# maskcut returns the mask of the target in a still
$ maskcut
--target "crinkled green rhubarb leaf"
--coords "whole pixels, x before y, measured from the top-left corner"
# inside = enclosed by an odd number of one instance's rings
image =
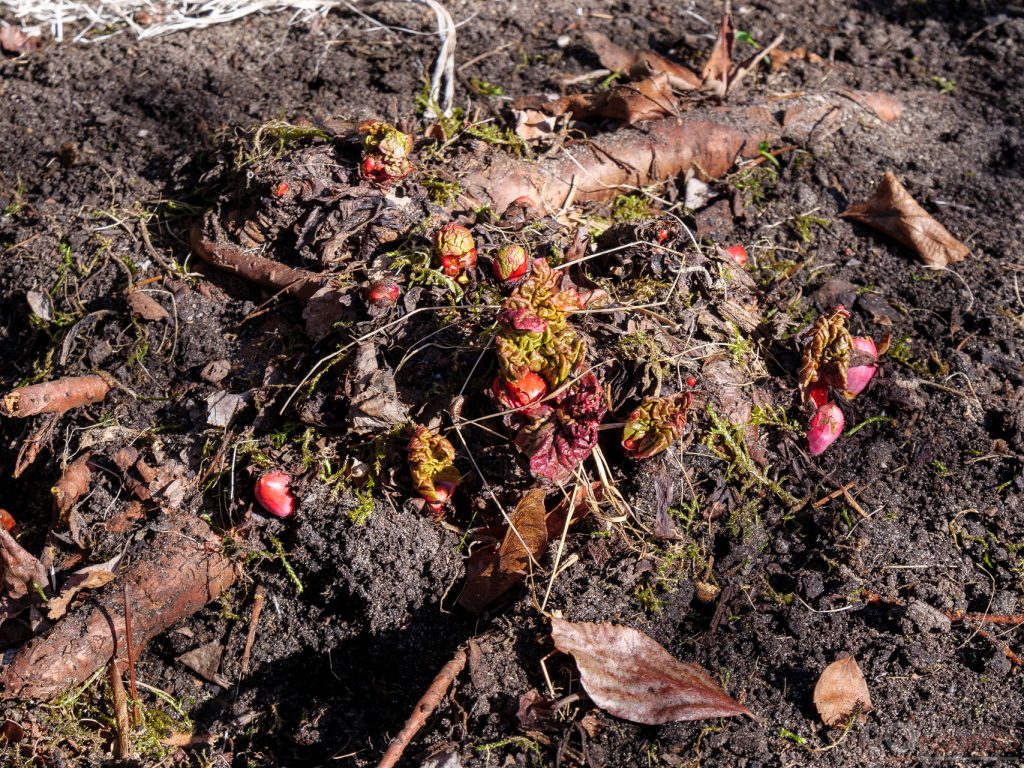
[[[830,312],[820,316],[802,337],[801,362],[798,381],[803,401],[807,400],[814,385],[819,382],[826,386],[834,386],[842,390],[847,389],[847,378],[853,344],[852,336],[846,326],[846,321],[851,315],[842,305],[838,305]]]
[[[364,133],[363,146],[363,158],[360,168],[361,175],[367,181],[378,186],[387,186],[403,179],[413,171],[414,167],[409,158],[413,150],[413,140],[411,136],[400,131],[392,125],[377,121],[372,121],[363,124],[359,129]]]
[[[665,398],[655,397],[647,398],[629,416],[624,426],[622,444],[627,455],[634,459],[644,459],[649,458],[665,450],[679,438],[686,423],[686,413],[692,403],[692,396],[688,393],[681,393]]]

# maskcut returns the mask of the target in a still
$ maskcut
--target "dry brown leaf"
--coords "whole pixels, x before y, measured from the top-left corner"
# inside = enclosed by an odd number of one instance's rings
[[[943,270],[948,264],[963,261],[971,251],[951,234],[917,203],[892,172],[886,172],[883,179],[870,199],[866,202],[852,205],[840,215],[861,222],[877,229],[916,251],[927,267]]]
[[[153,298],[143,291],[135,290],[130,293],[127,298],[127,302],[132,314],[145,320],[153,322],[161,321],[169,319],[169,312]]]
[[[831,726],[843,726],[855,711],[866,712],[873,708],[868,687],[861,671],[854,657],[850,656],[831,663],[823,672],[815,686],[813,694],[813,701],[824,723]]]
[[[0,48],[10,53],[22,53],[33,52],[39,48],[41,38],[37,35],[31,35],[23,30],[13,26],[0,27]]]
[[[47,606],[47,616],[52,621],[59,619],[65,614],[71,601],[77,593],[83,589],[92,589],[101,587],[107,584],[115,578],[118,565],[122,557],[119,555],[109,561],[80,569],[68,577],[62,586],[60,594],[48,601]]]
[[[790,61],[796,60],[800,60],[817,65],[824,65],[826,62],[822,57],[808,50],[806,47],[801,46],[791,50],[786,50],[777,48],[769,53],[772,71],[775,71],[788,65]]]
[[[703,85],[719,96],[724,96],[728,91],[730,84],[730,76],[733,66],[732,54],[735,37],[731,16],[728,7],[721,17],[719,35],[704,67],[701,74]]]
[[[555,618],[552,622],[552,637],[557,649],[573,656],[579,669],[583,687],[597,706],[616,716],[633,722],[654,725],[672,722],[751,714],[749,710],[726,694],[715,680],[697,665],[680,662],[649,636],[628,627],[606,623],[573,623]]]
[[[839,92],[856,103],[872,112],[880,119],[885,122],[893,122],[899,119],[903,111],[903,104],[887,93],[844,89]]]
[[[467,584],[458,601],[467,611],[480,612],[523,579],[530,567],[530,559],[540,557],[546,549],[548,541],[547,514],[544,502],[546,492],[542,489],[532,489],[524,496],[510,516],[512,526],[506,532],[500,545],[496,550],[477,549],[467,564]]]
[[[6,596],[15,599],[24,597],[37,588],[41,589],[46,587],[48,583],[45,569],[41,562],[22,547],[4,527],[0,525],[0,583]]]
[[[595,31],[587,31],[583,35],[598,57],[602,65],[610,70],[627,73],[634,77],[642,78],[655,73],[665,73],[671,86],[679,90],[695,90],[702,86],[701,78],[687,68],[652,51],[631,51],[614,43],[604,35]]]
[[[627,85],[619,85],[602,94],[598,101],[593,107],[593,111],[603,117],[623,122],[628,125],[670,116],[676,114],[678,110],[668,75],[663,72],[658,72],[650,77]]]

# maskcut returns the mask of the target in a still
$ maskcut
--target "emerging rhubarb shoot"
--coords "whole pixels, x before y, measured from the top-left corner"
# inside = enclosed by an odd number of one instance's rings
[[[408,445],[408,460],[414,489],[418,495],[424,499],[433,513],[437,515],[454,492],[461,479],[461,474],[454,465],[455,449],[447,439],[422,426],[416,426]]]
[[[645,399],[629,416],[624,426],[622,444],[627,455],[636,460],[649,458],[665,450],[679,438],[685,426],[687,412],[692,403],[692,395],[688,393],[679,393],[670,397],[653,397]]]
[[[360,175],[366,181],[378,187],[386,188],[402,180],[415,169],[409,158],[413,149],[413,138],[393,126],[379,121],[369,121],[360,126],[360,132],[364,133],[363,146],[363,157],[360,167]]]
[[[526,251],[522,246],[515,244],[508,244],[499,249],[492,262],[492,269],[495,277],[503,282],[517,280],[525,275],[529,267],[529,257]]]
[[[838,305],[829,313],[822,315],[802,337],[802,356],[798,382],[801,393],[801,398],[805,402],[811,399],[811,391],[817,383],[825,387],[832,386],[845,390],[847,386],[847,377],[853,343],[852,337],[846,326],[846,321],[851,315],[842,305]]]
[[[822,453],[841,435],[845,421],[843,413],[836,404],[827,402],[818,409],[811,420],[807,435],[808,445],[811,455],[816,456]]]
[[[447,277],[456,278],[464,271],[471,272],[475,269],[477,261],[477,252],[473,236],[467,228],[457,223],[452,222],[444,226],[435,234],[434,247],[440,261],[441,270]]]
[[[295,504],[295,499],[289,488],[292,479],[289,474],[280,470],[275,470],[263,474],[257,479],[254,490],[254,494],[257,501],[264,510],[277,517],[282,519],[290,517],[294,514]]]

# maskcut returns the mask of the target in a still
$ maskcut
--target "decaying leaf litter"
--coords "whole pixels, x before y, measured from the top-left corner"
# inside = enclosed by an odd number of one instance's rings
[[[632,309],[629,312],[614,308],[631,302],[623,300],[621,291],[613,283],[603,285],[598,281],[591,287],[586,281],[609,276],[613,281],[629,282],[653,277],[654,282],[666,274],[678,273],[679,265],[684,261],[680,253],[685,253],[685,263],[703,268],[716,276],[721,276],[721,263],[729,264],[724,259],[715,259],[719,251],[712,249],[710,253],[698,254],[695,262],[688,249],[678,245],[681,240],[685,244],[685,229],[674,227],[671,216],[668,221],[658,221],[656,213],[644,230],[641,225],[617,224],[603,233],[588,232],[594,234],[596,253],[600,253],[606,243],[608,250],[620,246],[626,247],[603,258],[588,259],[585,263],[591,267],[580,269],[574,268],[564,269],[572,283],[572,289],[581,296],[596,296],[600,302],[601,298],[599,291],[605,291],[606,297],[603,307],[601,304],[587,305],[578,315],[569,315],[567,326],[578,335],[592,357],[593,350],[604,350],[611,345],[609,342],[617,337],[634,335],[640,338],[633,339],[628,347],[622,350],[622,356],[611,365],[610,374],[602,369],[601,376],[607,386],[607,406],[613,414],[618,414],[622,423],[632,420],[633,410],[641,409],[643,396],[664,389],[686,391],[688,387],[694,389],[693,396],[697,400],[696,405],[687,402],[687,417],[680,429],[684,427],[683,439],[691,442],[674,443],[677,455],[683,447],[700,446],[700,433],[697,430],[704,429],[717,438],[707,445],[707,464],[701,464],[700,458],[685,455],[686,466],[692,467],[690,482],[695,480],[697,489],[701,480],[717,474],[725,478],[709,494],[711,522],[714,522],[714,511],[718,509],[719,516],[733,513],[737,496],[750,493],[750,488],[745,485],[753,482],[757,494],[776,497],[785,509],[801,510],[794,502],[807,501],[805,499],[797,499],[778,476],[763,469],[770,463],[779,444],[782,451],[796,451],[803,441],[796,437],[785,439],[785,433],[805,425],[810,415],[800,409],[792,395],[799,366],[780,364],[765,355],[765,361],[756,359],[761,355],[745,355],[751,358],[743,361],[745,365],[739,365],[743,355],[741,352],[737,354],[737,349],[741,349],[744,341],[757,337],[752,334],[760,325],[764,305],[764,300],[760,304],[754,304],[753,297],[757,295],[753,282],[750,281],[748,286],[730,287],[731,291],[723,291],[721,286],[716,286],[712,279],[702,284],[687,274],[678,283],[660,287],[664,292],[667,289],[685,291],[688,294],[703,291],[703,305],[696,312],[692,335],[688,337],[707,344],[718,344],[728,353],[710,360],[699,358],[701,365],[692,369],[681,369],[678,360],[671,360],[677,364],[675,370],[666,370],[666,363],[650,352],[651,342],[643,337],[652,335],[654,344],[669,348],[670,355],[675,356],[678,352],[672,348],[672,333],[680,330],[671,326],[666,330],[665,321],[681,326],[680,318],[670,305],[657,303],[661,298],[656,293],[651,297],[653,300],[635,302],[642,317],[615,317],[616,310],[621,315],[632,314]],[[417,414],[432,430],[447,429],[451,433],[453,428],[445,423],[445,419],[458,423],[465,421],[467,426],[461,427],[449,441],[455,454],[454,466],[458,466],[460,453],[468,458],[471,453],[474,461],[467,466],[464,458],[461,463],[464,465],[460,472],[460,486],[454,496],[450,492],[443,498],[436,496],[438,486],[435,481],[430,492],[435,496],[426,500],[428,505],[446,502],[453,498],[455,509],[447,511],[447,519],[439,523],[442,537],[445,523],[451,525],[453,520],[463,523],[456,526],[461,537],[466,525],[466,514],[479,507],[479,514],[494,518],[496,529],[491,540],[497,543],[502,535],[503,518],[495,515],[495,509],[486,510],[483,505],[474,503],[467,506],[467,499],[486,498],[493,493],[504,501],[506,509],[510,514],[517,498],[521,496],[521,492],[533,481],[524,472],[519,477],[518,487],[504,475],[509,467],[520,467],[520,472],[525,468],[516,464],[518,449],[511,451],[505,429],[521,428],[534,424],[532,420],[521,426],[501,423],[507,420],[494,415],[498,409],[495,408],[495,383],[489,379],[495,373],[494,357],[485,358],[476,367],[489,366],[485,376],[478,380],[474,391],[468,388],[471,394],[458,402],[444,402],[445,394],[443,392],[429,392],[422,382],[414,380],[422,369],[413,369],[415,362],[406,360],[406,356],[412,354],[414,359],[423,359],[424,355],[434,355],[434,358],[449,360],[454,343],[442,334],[432,337],[435,345],[420,351],[413,343],[405,349],[400,348],[400,342],[434,333],[437,326],[414,324],[415,319],[423,319],[428,311],[419,312],[395,326],[396,330],[413,327],[407,340],[399,336],[395,342],[399,347],[400,355],[390,354],[386,344],[375,349],[375,354],[383,359],[377,364],[377,371],[395,379],[396,396],[383,398],[392,404],[384,413],[395,411],[394,400],[415,404],[414,408],[421,408],[425,402],[429,408]],[[586,519],[579,524],[595,525],[592,528],[583,529],[593,534],[602,530],[601,525],[611,526],[611,530],[619,531],[612,536],[622,536],[622,542],[644,542],[643,525],[653,522],[643,518],[643,510],[637,513],[637,501],[631,498],[630,489],[626,484],[630,481],[615,471],[624,465],[615,443],[618,439],[609,441],[602,438],[601,443],[609,455],[603,464],[595,464],[594,469],[587,468],[591,476],[583,478],[582,488],[591,488],[597,493],[596,509],[589,522]],[[344,463],[341,471],[356,481],[363,477],[373,477],[375,482],[380,482],[375,489],[380,490],[383,487],[399,505],[411,486],[409,478],[401,476],[407,451],[406,434],[394,434],[389,441],[376,445],[371,452],[359,455],[358,458],[344,454],[335,458]],[[345,367],[347,359],[342,355],[331,361],[339,360],[316,384],[313,397],[304,397],[302,393],[294,400],[300,409],[304,407],[302,424],[312,424],[324,430],[340,430],[349,426],[348,419],[351,419],[351,407],[346,408],[348,392],[359,385],[347,380],[345,383],[345,394],[341,394],[343,372],[336,370]],[[578,201],[571,199],[582,194],[581,203],[591,196],[601,195],[600,184],[586,188],[584,180],[577,184],[560,179],[561,186],[551,184],[543,176],[530,178],[527,173],[529,188],[542,198],[541,204],[549,208],[545,213],[555,212],[569,214],[573,203]],[[527,561],[527,567],[516,569],[526,571],[521,573],[521,578],[526,581],[530,598],[558,603],[560,594],[563,598],[564,582],[572,575],[572,570],[563,570],[561,580],[549,579],[552,567],[551,561],[542,565],[539,562],[537,574],[531,572],[535,564]],[[579,543],[577,539],[570,540],[569,536],[577,536],[577,532],[568,527],[571,516],[564,518],[563,528],[549,538],[555,571],[562,567],[562,557],[569,563],[566,568],[581,569],[580,551],[572,548],[572,542]],[[535,243],[550,244],[553,239],[563,255],[572,252],[574,244],[580,242],[579,233],[559,221],[544,223],[543,236],[537,234],[535,242],[529,242],[527,239],[528,251],[531,255],[538,255],[539,250]],[[469,321],[462,321],[461,314],[449,315],[458,323],[464,323],[460,338],[456,341],[469,348],[467,357],[478,359],[482,350],[491,356],[494,352],[475,346],[467,341],[481,321],[475,318]],[[236,467],[239,461],[238,446],[232,446],[227,438],[210,446],[210,454],[223,464],[229,460],[231,467]],[[771,428],[782,433],[783,439],[778,445],[763,436],[751,434],[751,430],[739,430],[737,427],[750,424],[754,414],[760,414],[759,419],[765,420],[764,433]],[[495,231],[486,233],[486,247],[481,243],[479,251],[482,263],[485,260],[488,246],[497,247],[502,241],[498,239],[498,234],[506,234],[509,228],[515,231],[515,221],[498,220],[498,228]],[[352,289],[347,292],[358,298],[342,310],[341,318],[344,323],[348,318],[356,319],[365,316],[360,314],[364,299],[355,292],[364,287],[362,280],[353,280]],[[330,272],[333,257],[329,246],[318,253],[312,250],[304,266],[312,266],[312,273],[322,273],[326,267]],[[130,472],[126,472],[119,462],[116,466],[124,473],[124,483],[130,475],[137,482],[139,476],[149,486],[153,480],[145,480],[146,459],[150,464],[166,461],[166,456],[142,459],[142,468],[137,463],[126,463]],[[268,552],[275,552],[281,567],[287,572],[289,581],[294,580],[297,585],[305,574],[300,567],[298,571],[290,565],[283,546],[274,545]],[[322,505],[327,498],[315,488],[310,489],[307,477],[305,487],[296,487],[296,495],[299,500],[304,498],[303,491],[308,500],[315,499],[316,504],[304,504],[307,516],[317,504]],[[633,138],[630,134],[619,134],[625,137],[626,152],[650,152],[651,143],[645,138]],[[721,637],[723,620],[726,618],[717,608],[702,626],[708,628],[712,637]],[[683,571],[683,578],[718,581],[714,563],[706,563],[706,567],[691,575]],[[274,370],[268,371],[260,383],[266,382],[271,387],[284,383],[283,389],[287,392],[289,383],[282,378],[282,368],[274,367]],[[828,352],[823,363],[838,371],[836,360],[850,354],[842,344]],[[257,392],[257,407],[265,413],[274,409],[273,393]],[[524,167],[499,155],[504,162],[497,166],[503,173],[525,174]],[[787,399],[778,390],[784,391],[784,387],[774,387],[764,382],[770,381],[773,373],[776,377],[789,377],[790,394]],[[800,350],[793,341],[788,345],[769,346],[765,351],[792,357],[795,349]],[[430,256],[432,227],[425,227],[420,234],[420,250]],[[501,292],[494,293],[477,300],[477,306],[492,305],[497,309],[503,302]],[[475,433],[480,427],[470,423],[482,419],[478,423],[499,433],[488,442],[479,442],[488,439]],[[451,566],[446,571],[441,565],[438,570],[444,570],[444,584],[441,590],[458,581],[458,571],[452,573]],[[273,467],[250,467],[251,476],[246,487],[250,493],[257,476]],[[306,304],[306,327],[315,338],[317,328],[310,323],[310,315],[314,316],[312,302]],[[866,367],[871,360],[852,359],[843,370],[845,379],[848,368]],[[314,435],[309,439],[318,441],[313,450],[323,451],[331,445],[322,436]],[[749,390],[751,389],[750,379],[760,376],[760,382],[755,391],[766,399],[751,398]],[[476,196],[481,186],[485,189],[487,178],[494,178],[484,173],[482,182],[479,176],[472,177]],[[828,403],[840,408],[840,397],[845,397],[845,386],[834,383],[834,392],[838,403]],[[317,221],[314,225],[336,237],[337,229],[332,229],[332,222]],[[242,463],[259,464],[254,452],[243,449]],[[897,342],[897,364],[891,364],[884,359],[880,362],[883,370],[893,365],[900,365],[899,359],[907,360]],[[483,239],[478,231],[479,222],[463,219],[479,242]],[[963,521],[953,520],[951,534],[957,537],[956,530],[964,541]],[[376,319],[381,326],[397,322],[400,317],[387,316],[386,312]],[[821,306],[821,314],[824,316],[834,311],[841,301],[826,302],[826,306]],[[473,476],[473,462],[478,463],[482,477],[500,478],[498,480],[490,479],[487,485],[478,476],[474,481]],[[752,153],[755,159],[764,157],[762,149],[770,154],[771,146],[762,147],[760,140]],[[524,619],[531,613],[519,610],[525,603],[512,603],[511,609]],[[332,324],[338,322],[339,316],[330,316],[326,325],[322,321],[318,328],[330,330]],[[337,311],[338,300],[321,305],[321,311]],[[585,150],[582,156],[574,157],[575,162],[598,162],[590,159],[593,157]],[[712,469],[711,457],[717,457],[728,468],[724,473],[721,466]],[[411,274],[415,258],[423,264],[423,253],[409,254]],[[834,344],[846,338],[842,334],[832,334],[825,340]],[[378,620],[382,626],[394,621],[394,616],[379,615]],[[354,333],[340,335],[346,338],[358,338],[365,335],[357,326]],[[664,585],[659,585],[656,579],[643,579],[648,587],[653,585],[664,592]],[[422,522],[418,530],[425,536],[429,530],[433,535],[435,530]],[[373,396],[377,393],[369,390],[365,384],[360,391],[369,394],[371,402],[381,399]],[[371,412],[360,408],[359,413],[363,417],[381,414],[371,407]],[[735,489],[728,486],[739,478],[743,489],[738,495]],[[373,498],[373,493],[364,486],[359,488],[363,498]],[[539,333],[538,331],[512,326],[514,333]],[[374,510],[366,525],[370,526],[380,522],[374,518],[381,510]],[[330,292],[343,293],[337,285],[317,287],[317,290],[327,287]],[[544,432],[544,426],[550,423],[550,419],[541,418],[537,428]],[[440,294],[437,288],[428,285],[424,293]],[[484,538],[480,544],[486,544],[487,529],[479,528],[478,532]],[[727,591],[722,595],[720,606],[725,605],[731,594]],[[386,332],[374,333],[372,338],[376,344]],[[520,214],[524,219],[531,217],[527,205]],[[284,534],[281,531],[287,531],[288,528],[279,529],[281,536],[274,536],[273,540],[280,543]],[[572,161],[559,161],[551,166],[560,169],[567,167],[563,163]],[[594,483],[595,477],[602,481],[611,480],[603,487]],[[476,641],[488,645],[494,641],[492,637]],[[409,618],[398,618],[398,625],[408,624]],[[299,504],[298,519],[303,517],[303,502]],[[515,407],[527,412],[529,402]],[[633,241],[644,241],[651,245],[639,247]],[[410,312],[417,307],[413,304],[412,307],[406,304],[401,307]],[[454,286],[438,281],[442,288],[452,289]],[[441,301],[450,301],[449,297],[443,296],[436,306],[443,306]],[[280,461],[288,456],[287,450],[276,458]],[[621,183],[621,176],[612,176],[612,182]],[[785,332],[777,326],[771,329],[771,333]],[[114,440],[124,439],[124,435],[111,434]],[[607,145],[598,144],[600,152],[606,152]],[[820,409],[820,405],[812,395],[808,398]],[[373,326],[366,327],[366,334],[377,330]],[[674,171],[676,166],[671,164],[680,162],[673,157],[670,166]],[[161,446],[154,446],[159,455],[164,453]],[[334,264],[346,262],[343,254]],[[298,477],[301,473],[296,471],[295,465],[289,468]],[[768,369],[767,371],[759,370],[758,361]],[[353,152],[349,156],[353,164],[357,155]],[[523,390],[519,388],[512,393],[518,397]],[[233,496],[233,490],[228,491],[228,504]],[[587,754],[587,746],[581,744],[583,755]],[[466,293],[466,287],[456,284],[456,287]],[[383,479],[378,464],[386,470]],[[371,589],[368,599],[372,603],[374,597]],[[802,471],[812,473],[814,465]],[[883,381],[890,375],[889,370],[883,374]],[[637,562],[637,553],[632,554],[631,560]],[[738,329],[735,336],[725,332]],[[537,613],[528,621],[537,622]],[[633,365],[623,365],[623,357]],[[479,453],[470,450],[470,446],[476,446]],[[845,499],[843,493],[832,499]],[[863,187],[865,194],[870,186],[866,183]],[[279,184],[271,189],[271,192],[281,188]],[[648,347],[647,355],[643,356],[643,348]],[[429,514],[424,515],[427,524],[430,520]],[[583,247],[588,256],[589,244]],[[402,369],[406,371],[406,379],[402,378]],[[769,409],[767,419],[764,411],[758,409]],[[259,440],[258,432],[252,434],[255,439]],[[654,609],[653,603],[648,603],[650,611]],[[543,213],[539,221],[547,221]],[[759,165],[770,163],[766,158]],[[611,314],[611,323],[604,314]],[[772,582],[765,582],[770,591]],[[437,558],[430,561],[439,566]],[[522,318],[515,318],[513,323],[518,323]],[[853,323],[863,323],[855,317]],[[462,498],[463,510],[458,509]],[[392,427],[398,427],[398,423],[391,422]],[[659,598],[652,592],[651,595],[654,600]],[[814,509],[821,509],[814,501]],[[471,633],[468,630],[463,637],[468,637]],[[836,487],[837,493],[845,486]],[[638,584],[638,595],[643,594]],[[543,744],[543,738],[534,743]],[[343,232],[346,237],[351,237],[350,233]],[[594,289],[594,293],[587,293],[588,289]],[[760,338],[773,338],[766,334]],[[330,347],[324,349],[325,354],[330,351]],[[685,494],[681,486],[678,493]],[[266,237],[266,232],[256,232]],[[830,494],[830,484],[825,485]],[[846,494],[849,495],[850,488],[846,487]],[[465,381],[472,381],[471,374]],[[567,412],[570,419],[574,412]],[[177,503],[181,503],[181,497],[177,497]],[[850,501],[856,510],[856,502]],[[728,145],[723,152],[728,154]],[[672,468],[677,473],[678,465]],[[859,488],[854,488],[854,493],[858,493]],[[458,518],[461,511],[464,519]],[[442,556],[445,562],[452,561]],[[758,130],[764,130],[763,123]],[[603,174],[608,168],[601,168]],[[573,191],[579,185],[580,191]],[[273,555],[266,559],[273,561]],[[613,311],[602,312],[605,308]],[[495,166],[487,166],[488,171]],[[556,249],[552,249],[552,259]],[[652,306],[641,306],[642,304],[651,304]],[[310,363],[315,357],[310,355]],[[680,359],[685,359],[685,355],[680,355]],[[440,399],[440,403],[430,401]],[[723,419],[719,411],[726,415]],[[538,307],[531,304],[532,310]],[[574,555],[577,561],[571,562]],[[767,389],[763,395],[760,390]],[[604,457],[605,451],[598,455]],[[465,389],[458,394],[464,395]],[[472,162],[472,156],[466,162]],[[621,171],[612,171],[612,173],[621,173]],[[656,212],[657,205],[652,205]],[[646,266],[650,271],[643,271]],[[342,414],[349,414],[347,419]],[[558,420],[566,417],[557,416]],[[670,429],[670,436],[675,438]],[[692,495],[692,488],[687,488]],[[464,386],[460,380],[459,387]],[[675,387],[672,381],[675,378]],[[688,384],[693,379],[693,384]]]

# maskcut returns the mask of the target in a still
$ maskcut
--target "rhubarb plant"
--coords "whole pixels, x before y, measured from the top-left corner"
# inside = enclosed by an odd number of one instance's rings
[[[424,499],[433,513],[438,514],[454,492],[461,479],[461,474],[454,464],[455,450],[451,443],[444,437],[423,426],[416,426],[408,445],[408,461],[414,489],[418,495]]]
[[[584,342],[568,324],[567,317],[569,312],[580,307],[580,298],[574,289],[563,289],[563,275],[551,269],[544,258],[534,262],[532,275],[524,281],[503,304],[498,317],[499,327],[496,343],[501,375],[507,381],[515,383],[531,372],[541,375],[551,389],[555,389],[568,379],[572,372],[583,359],[585,348]]]
[[[628,417],[623,430],[622,446],[629,457],[639,460],[649,458],[665,450],[680,437],[686,424],[687,414],[693,399],[691,393],[679,393],[669,397],[651,397],[644,400]]]
[[[363,145],[363,157],[360,167],[360,175],[366,181],[378,187],[386,188],[402,180],[416,169],[409,158],[413,150],[413,138],[389,124],[377,121],[369,121],[360,126],[360,131],[364,134]]]
[[[434,246],[440,261],[441,271],[447,276],[453,278],[459,277],[463,272],[470,273],[475,269],[477,261],[477,252],[474,239],[470,231],[465,227],[457,223],[452,222],[439,229],[435,235]]]
[[[512,418],[519,426],[514,438],[515,445],[527,456],[531,473],[536,477],[562,483],[569,479],[575,470],[590,454],[597,443],[599,425],[606,412],[602,385],[592,372],[587,372],[565,389],[546,402],[515,413]]]

